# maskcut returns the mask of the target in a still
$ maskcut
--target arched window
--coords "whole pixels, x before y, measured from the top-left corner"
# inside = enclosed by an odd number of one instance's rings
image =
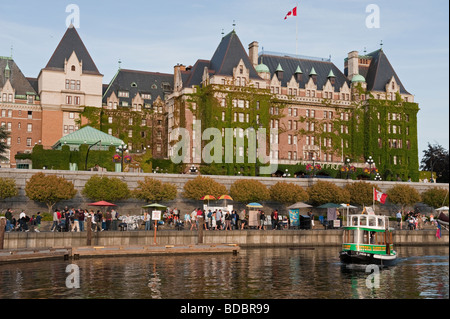
[[[71,71],[75,71],[75,65],[72,65],[71,67]]]

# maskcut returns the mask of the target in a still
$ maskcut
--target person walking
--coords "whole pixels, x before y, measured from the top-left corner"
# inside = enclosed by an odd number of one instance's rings
[[[12,225],[13,211],[9,208],[8,208],[5,214],[6,222],[6,231],[8,232],[12,230],[13,229]]]
[[[111,210],[110,212],[108,209],[105,215],[106,225],[106,229],[107,231],[111,230],[112,216]]]
[[[56,208],[53,214],[53,221],[51,229],[51,232],[54,232],[58,225],[59,225],[60,221],[60,215],[57,209]]]
[[[82,208],[79,212],[78,220],[79,224],[80,232],[84,231],[84,224],[85,216],[84,211]]]
[[[272,226],[272,230],[276,230],[276,229],[278,225],[278,211],[276,210],[272,212],[271,217]]]
[[[225,215],[225,230],[232,230],[231,227],[231,223],[232,217],[229,211],[227,211]]]
[[[40,214],[40,212],[37,212],[37,214],[35,218],[35,226],[36,226],[35,230],[36,232],[40,232],[41,223],[42,217]]]
[[[71,231],[74,232],[75,232],[75,228],[77,233],[78,232],[80,231],[79,220],[79,211],[77,210],[76,209],[73,213],[72,217],[73,219],[72,221],[73,223]]]
[[[197,226],[197,211],[195,208],[191,213],[191,225],[190,230],[193,230],[193,228],[198,229]]]
[[[149,213],[148,212],[144,212],[145,229],[146,230],[151,230],[151,217]]]
[[[266,230],[265,222],[266,218],[264,211],[260,210],[260,212],[259,216],[260,222],[259,229],[262,230]]]

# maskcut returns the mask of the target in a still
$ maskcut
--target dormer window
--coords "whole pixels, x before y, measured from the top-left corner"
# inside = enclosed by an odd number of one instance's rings
[[[71,67],[71,71],[75,71],[76,70],[75,65],[72,65]]]

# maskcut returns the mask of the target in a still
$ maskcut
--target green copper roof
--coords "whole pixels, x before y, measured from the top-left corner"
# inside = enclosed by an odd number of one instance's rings
[[[117,147],[124,142],[120,139],[96,129],[89,126],[86,126],[82,128],[61,138],[53,147],[54,149],[59,148],[63,145],[79,146],[83,144],[92,145],[97,143],[103,147],[107,148],[112,145]]]
[[[317,75],[316,71],[315,70],[313,66],[312,68],[309,75]]]
[[[298,64],[296,71],[295,69],[295,74],[299,73],[303,73],[301,70],[300,66]]]
[[[279,63],[276,70],[275,71],[275,72],[279,71],[283,71],[284,73],[284,71],[281,66],[280,63]]]
[[[328,75],[328,78],[332,77],[336,77],[335,76],[332,70],[331,69]]]
[[[364,77],[361,75],[357,74],[353,76],[351,80],[352,84],[354,82],[364,82],[366,81]]]
[[[262,64],[257,65],[255,68],[255,70],[259,73],[270,73],[270,71],[266,64],[260,63]]]

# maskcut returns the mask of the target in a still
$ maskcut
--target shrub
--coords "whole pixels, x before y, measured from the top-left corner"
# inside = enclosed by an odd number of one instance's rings
[[[343,188],[348,191],[350,195],[350,202],[358,205],[365,206],[373,204],[373,187],[375,187],[379,192],[380,190],[378,186],[367,182],[362,181],[358,182],[354,182],[348,184]]]
[[[130,192],[127,184],[118,178],[109,178],[105,176],[94,175],[86,182],[85,186],[82,191],[82,194],[92,200],[97,201],[103,200],[106,201],[112,201],[124,199],[128,198],[130,196]]]
[[[337,186],[331,182],[325,181],[316,181],[318,182],[308,188],[307,191],[309,195],[309,201],[314,205],[319,205],[327,203],[346,203],[350,202],[350,193],[346,190]]]
[[[421,194],[422,202],[432,207],[437,208],[441,207],[442,206],[448,206],[449,204],[448,190],[438,187],[434,187],[425,191]]]
[[[230,195],[233,199],[233,200],[245,203],[263,201],[270,200],[270,193],[266,186],[260,182],[256,180],[252,179],[241,179],[243,180],[238,180],[233,183],[230,188]]]
[[[388,200],[392,203],[401,205],[401,209],[404,210],[406,206],[412,206],[417,203],[421,201],[421,197],[418,191],[414,188],[408,185],[398,184],[389,189],[386,193],[388,196]]]
[[[217,182],[213,179],[209,177],[197,176],[196,178],[185,183],[183,190],[184,190],[183,195],[185,198],[198,200],[202,197],[206,195],[211,195],[217,198],[224,194],[228,193],[225,186]]]
[[[293,183],[283,182],[278,182],[271,186],[269,190],[270,192],[270,196],[271,200],[285,204],[292,204],[297,202],[308,201],[309,197],[308,193],[302,187],[298,185]]]
[[[62,200],[68,200],[74,197],[77,193],[72,182],[66,180],[65,178],[54,175],[46,175],[40,172],[31,177],[26,183],[25,190],[26,196],[33,200],[45,203],[48,207],[50,213],[54,205],[58,202]]]
[[[138,187],[134,190],[132,192],[133,197],[144,200],[148,202],[154,202],[159,201],[172,200],[176,198],[177,194],[177,189],[176,185],[169,183],[164,183],[158,180],[149,177],[145,177],[144,181],[138,181]]]

